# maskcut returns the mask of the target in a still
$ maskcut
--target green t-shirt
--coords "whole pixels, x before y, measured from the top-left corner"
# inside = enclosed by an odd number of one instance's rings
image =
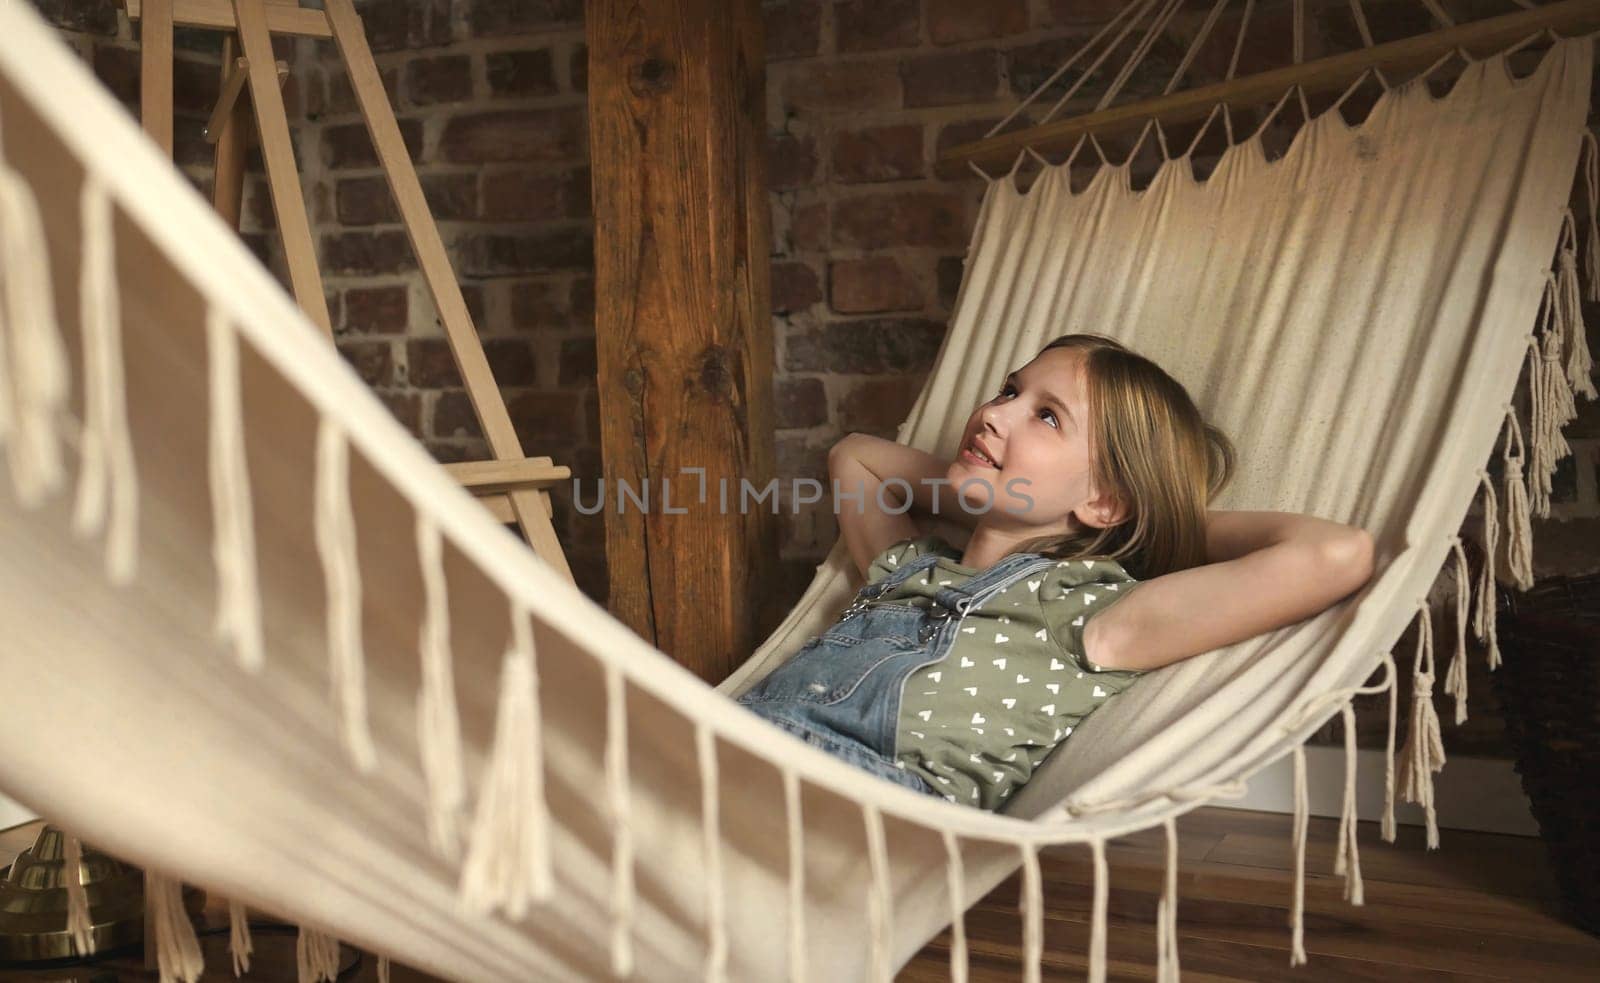
[[[1046,756],[1092,713],[1144,674],[1140,671],[1095,667],[1083,654],[1082,636],[1088,620],[1131,592],[1139,584],[1111,559],[1063,560],[1018,581],[965,614],[946,659],[915,671],[904,684],[897,728],[895,759],[919,774],[950,800],[993,811],[1031,777]],[[936,535],[896,543],[875,558],[868,571],[867,582],[879,581],[903,564],[932,552],[938,557],[934,565],[880,596],[875,603],[931,604],[941,586],[960,586],[981,571],[959,564],[963,552]]]

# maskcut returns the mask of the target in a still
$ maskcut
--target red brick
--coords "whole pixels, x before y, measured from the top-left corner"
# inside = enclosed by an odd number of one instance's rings
[[[469,400],[463,390],[448,390],[440,394],[434,403],[432,417],[432,435],[437,438],[450,438],[461,437],[482,439],[482,430]]]
[[[408,289],[401,285],[391,286],[355,287],[345,290],[343,296],[344,315],[343,326],[346,331],[368,334],[404,334],[407,328],[409,317]]]
[[[1127,0],[1048,0],[1047,11],[1050,23],[1058,25],[1102,25],[1108,21],[1127,5]]]
[[[324,235],[321,240],[320,254],[325,273],[367,275],[408,271],[417,268],[409,242],[404,233],[398,230],[378,232],[349,232]]]
[[[838,313],[874,313],[922,309],[924,302],[921,288],[914,278],[892,257],[880,256],[836,261],[830,265],[830,305]]]
[[[347,76],[342,70],[331,70],[327,80],[327,95],[326,112],[335,115],[348,115],[358,112],[358,106]],[[386,97],[392,106],[400,103],[399,84],[399,68],[391,66],[387,68],[380,68],[380,75],[384,86]]]
[[[816,272],[808,265],[798,262],[778,262],[771,265],[771,305],[773,314],[783,314],[803,311],[822,299],[822,294]]]
[[[905,106],[910,107],[928,107],[992,101],[999,96],[999,54],[992,50],[972,50],[908,57],[901,64],[901,75],[905,91]]]
[[[829,216],[827,204],[822,201],[795,208],[790,229],[790,237],[795,249],[805,251],[816,251],[826,249],[829,238]]]
[[[775,386],[775,405],[776,427],[780,429],[807,428],[827,423],[828,407],[825,389],[821,380],[814,378],[780,379]]]
[[[498,221],[545,220],[587,217],[591,211],[589,168],[554,173],[534,173],[524,169],[487,173],[483,179],[482,218]]]
[[[525,338],[492,338],[485,341],[483,347],[496,382],[502,387],[531,385],[536,382],[536,361],[532,347]]]
[[[587,72],[588,66],[587,47],[585,43],[578,43],[573,48],[569,56],[568,76],[571,89],[577,92],[587,92]]]
[[[58,27],[71,31],[81,31],[97,35],[114,36],[118,30],[118,9],[122,5],[114,0],[33,0],[32,5],[46,21]]]
[[[438,57],[414,59],[406,65],[406,91],[410,102],[415,105],[428,105],[446,102],[458,102],[470,99],[472,92],[471,60],[465,56],[441,56]]]
[[[834,4],[836,47],[841,52],[854,52],[914,46],[918,43],[920,31],[919,0],[851,0]]]
[[[381,176],[339,180],[336,192],[336,212],[339,222],[348,226],[356,226],[400,222],[399,212],[388,187],[387,179]],[[476,176],[469,173],[423,175],[420,180],[431,213],[436,222],[470,219],[477,216]]]
[[[465,439],[452,438],[448,440],[423,440],[424,447],[439,463],[444,464],[485,460],[491,456],[488,452],[486,443],[481,438]]]
[[[597,379],[597,361],[596,340],[592,337],[564,339],[561,344],[559,371],[557,384],[564,387],[592,383]]]
[[[919,177],[924,173],[922,126],[915,124],[874,127],[837,133],[833,139],[830,155],[833,179],[845,183],[882,181]]]
[[[594,281],[592,276],[577,276],[571,281],[568,298],[568,306],[575,323],[587,324],[592,327],[595,315],[595,300]]]
[[[989,0],[979,5],[966,0],[927,0],[928,34],[934,44],[948,44],[1013,35],[1026,31],[1028,26],[1028,13],[1026,0]]]
[[[809,136],[799,137],[787,134],[769,134],[767,139],[768,183],[769,190],[785,190],[810,184],[815,178],[817,159],[815,140]]]
[[[407,380],[412,387],[422,389],[456,388],[463,384],[448,343],[444,338],[411,339],[407,344]]]
[[[370,46],[375,53],[447,44],[451,39],[450,18],[451,0],[410,0],[404,3],[396,3],[391,0],[372,0],[357,5]]]
[[[510,301],[512,326],[515,330],[522,331],[543,329],[565,324],[568,310],[565,293],[559,281],[547,278],[517,282],[512,285]]]
[[[493,276],[572,269],[584,270],[593,268],[593,235],[586,229],[536,229],[521,233],[492,233],[473,236],[460,241],[457,248],[457,263],[460,274],[471,276]]]
[[[1001,117],[990,117],[956,122],[943,126],[936,136],[934,153],[936,158],[952,147],[983,139],[990,129],[999,122]]]
[[[818,53],[821,33],[821,6],[818,0],[789,0],[785,2],[764,5],[763,11],[766,59],[772,61],[809,56]]]
[[[583,0],[476,0],[469,8],[467,23],[472,37],[499,37],[583,26]]]
[[[942,343],[946,328],[944,322],[923,318],[877,318],[831,322],[819,328],[809,328],[793,331],[787,336],[784,369],[795,372],[833,372],[859,374],[908,373],[930,369]]]
[[[797,66],[784,81],[782,87],[785,105],[790,111],[836,113],[899,108],[901,104],[901,81],[895,65],[891,61],[843,62],[820,61]]]
[[[939,306],[946,311],[953,311],[964,275],[964,259],[960,256],[945,256],[937,261],[936,274]]]
[[[964,247],[967,239],[962,201],[958,195],[941,192],[902,192],[852,198],[834,202],[832,206],[832,240],[835,244],[866,249],[877,249],[897,246]]]
[[[581,106],[496,112],[454,117],[447,122],[439,146],[440,159],[460,163],[480,163],[529,160],[565,160],[583,157],[587,150],[585,109]]]
[[[485,61],[487,80],[491,94],[498,96],[512,96],[527,97],[552,95],[559,90],[554,75],[551,53],[547,48],[523,51],[494,52],[487,55]]]
[[[415,436],[422,437],[421,422],[421,395],[414,392],[401,392],[389,391],[376,394],[393,416]]]
[[[392,384],[394,376],[392,345],[385,341],[352,341],[340,340],[337,344],[338,350],[355,369],[357,373],[368,386],[380,387]]]
[[[823,481],[828,474],[826,462],[830,445],[826,442],[800,436],[783,436],[777,438],[775,443],[776,475],[783,477],[812,477]],[[737,500],[737,492],[730,482],[730,504]],[[769,508],[770,506],[751,503],[749,508]]]
[[[520,394],[508,402],[508,408],[515,428],[525,448],[541,454],[568,451],[577,443],[578,405],[571,392],[535,391]]]
[[[322,133],[322,157],[325,165],[333,169],[378,167],[378,160],[364,123],[325,127]],[[421,121],[414,119],[401,119],[399,124],[404,141],[413,162],[419,161],[421,156],[423,129]]]
[[[93,54],[93,71],[114,97],[125,104],[137,105],[140,94],[140,51],[133,49],[117,47],[105,44],[95,44]]]
[[[913,376],[858,380],[840,399],[837,421],[840,428],[846,431],[858,431],[891,437],[906,417],[919,392],[921,382]]]

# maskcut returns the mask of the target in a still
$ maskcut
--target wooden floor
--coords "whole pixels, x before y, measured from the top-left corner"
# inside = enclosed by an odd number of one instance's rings
[[[1204,807],[1178,820],[1180,853],[1178,927],[1182,978],[1189,983],[1220,981],[1331,983],[1338,981],[1600,981],[1600,940],[1562,922],[1556,909],[1553,882],[1543,846],[1537,839],[1443,829],[1439,851],[1425,851],[1420,827],[1400,826],[1396,845],[1383,844],[1375,824],[1362,822],[1359,835],[1366,904],[1355,908],[1342,899],[1342,879],[1331,874],[1337,820],[1313,818],[1308,831],[1305,931],[1306,966],[1290,969],[1288,911],[1293,879],[1289,815]],[[1111,875],[1108,944],[1109,980],[1154,980],[1155,914],[1164,874],[1164,836],[1159,829],[1118,839],[1106,848]],[[1041,857],[1046,899],[1044,980],[1076,980],[1085,976],[1093,870],[1087,847],[1048,851]],[[1011,879],[969,910],[966,920],[972,983],[1020,979],[1021,923],[1017,915],[1018,879]],[[246,980],[294,981],[294,936],[257,934],[257,958]],[[155,980],[134,961],[52,973],[0,972],[0,980],[91,980],[95,983]],[[901,983],[949,980],[948,932],[934,941],[898,975]],[[231,980],[224,933],[205,938],[207,981]],[[31,826],[0,833],[0,866],[33,840]],[[375,961],[346,948],[347,980],[375,981]],[[429,979],[396,966],[394,983]],[[208,912],[208,920],[225,927],[225,912]]]

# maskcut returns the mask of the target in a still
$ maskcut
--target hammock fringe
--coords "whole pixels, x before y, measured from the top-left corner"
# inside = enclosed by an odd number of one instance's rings
[[[1109,873],[1105,850],[1105,842],[1101,837],[1095,836],[1090,839],[1094,868],[1094,886],[1088,978],[1089,983],[1105,983],[1107,972],[1107,929],[1109,890]]]
[[[253,953],[253,944],[248,921],[248,912],[246,906],[241,902],[230,900],[228,905],[230,926],[229,942],[228,946],[232,961],[232,966],[235,977],[240,977],[250,971],[250,960]]]
[[[340,946],[336,938],[301,924],[298,932],[296,948],[297,983],[332,983],[338,978]]]
[[[49,252],[36,198],[23,175],[0,160],[0,286],[5,291],[0,309],[0,406],[0,443],[4,443],[15,493],[22,506],[32,509],[59,490],[65,479],[59,427],[67,407],[69,369],[65,346],[58,329],[48,258]]]
[[[1484,519],[1484,561],[1480,572],[1477,602],[1474,619],[1474,630],[1477,638],[1485,643],[1489,669],[1496,670],[1501,662],[1497,636],[1497,604],[1496,591],[1498,582],[1495,573],[1499,537],[1498,502],[1488,470],[1479,470],[1482,493],[1482,508]]]
[[[1157,983],[1178,983],[1180,976],[1180,967],[1177,937],[1177,873],[1179,854],[1175,819],[1170,815],[1163,822],[1166,841],[1165,875],[1162,896],[1158,903],[1157,926],[1158,960],[1158,972]]]
[[[453,861],[459,856],[461,814],[466,796],[462,763],[460,726],[454,681],[447,583],[443,566],[443,541],[436,524],[420,511],[416,518],[416,535],[425,599],[420,644],[422,682],[417,705],[418,732],[422,766],[428,794],[428,835],[431,846],[442,859]]]
[[[544,797],[535,654],[528,612],[513,604],[511,641],[503,661],[493,747],[485,769],[459,888],[461,900],[469,910],[483,915],[501,908],[511,920],[521,921],[532,902],[545,903],[553,892],[548,839],[548,812]]]
[[[967,983],[969,975],[969,962],[964,917],[966,906],[964,900],[964,867],[956,835],[948,829],[941,831],[946,853],[947,890],[950,902],[951,928],[950,973],[951,983]]]
[[[157,963],[161,983],[196,983],[204,969],[204,960],[194,928],[184,907],[181,882],[146,869],[145,874],[145,892],[146,918],[151,922],[157,950]]]
[[[607,710],[607,741],[605,753],[605,777],[609,817],[613,841],[612,874],[612,958],[614,975],[625,977],[632,976],[633,956],[631,937],[634,897],[633,851],[629,792],[625,689],[620,670],[613,664],[607,664],[605,679]]]
[[[726,983],[729,944],[727,934],[720,834],[718,769],[714,733],[702,724],[696,724],[695,737],[701,782],[703,847],[706,866],[708,949],[705,977],[708,983]],[[884,852],[882,821],[875,807],[868,805],[864,809],[877,903],[873,905],[874,959],[887,966],[888,909],[887,861]]]
[[[1042,881],[1037,845],[1024,842],[1018,844],[1023,874],[1022,889],[1019,896],[1019,912],[1023,918],[1023,966],[1025,983],[1040,983],[1043,957],[1043,902]]]
[[[1398,778],[1400,793],[1406,801],[1421,804],[1425,813],[1427,849],[1438,849],[1439,841],[1432,774],[1441,770],[1446,760],[1437,715],[1433,703],[1434,664],[1431,614],[1424,598],[1419,604],[1417,650],[1414,665],[1412,702],[1406,742],[1399,759]]]
[[[1363,882],[1360,871],[1358,846],[1357,771],[1358,758],[1353,701],[1348,701],[1340,708],[1345,754],[1345,782],[1334,868],[1334,874],[1345,876],[1344,899],[1359,907],[1364,904]]]
[[[251,490],[245,449],[238,338],[219,307],[210,305],[206,319],[210,405],[208,463],[213,519],[212,555],[217,577],[217,606],[214,630],[219,640],[231,647],[240,666],[248,672],[258,672],[263,664],[263,636]]]
[[[1467,704],[1468,693],[1466,637],[1470,606],[1471,579],[1468,564],[1460,537],[1455,535],[1451,541],[1455,562],[1456,612],[1457,646],[1446,674],[1444,692],[1455,697],[1454,723],[1458,726],[1466,721],[1468,714]]]
[[[1295,871],[1290,918],[1291,932],[1290,966],[1294,967],[1308,962],[1304,947],[1304,928],[1305,852],[1309,818],[1304,743],[1296,745],[1292,751],[1294,791],[1294,807],[1293,830],[1295,858]]]
[[[806,976],[805,941],[805,888],[804,831],[798,775],[784,768],[782,775],[785,798],[789,861],[788,931],[791,983],[804,983]]]
[[[345,436],[333,420],[324,415],[319,422],[316,449],[316,499],[314,519],[315,537],[325,577],[327,596],[327,629],[333,697],[340,717],[342,745],[361,773],[369,772],[376,766],[376,754],[368,724],[362,629],[362,589],[349,487],[349,447]]]
[[[1526,450],[1515,408],[1507,403],[1505,409],[1507,414],[1506,437],[1503,452],[1503,474],[1507,532],[1507,558],[1509,570],[1518,589],[1525,591],[1532,587],[1532,535],[1527,493],[1523,471]],[[1511,449],[1513,437],[1518,450],[1513,454]]]

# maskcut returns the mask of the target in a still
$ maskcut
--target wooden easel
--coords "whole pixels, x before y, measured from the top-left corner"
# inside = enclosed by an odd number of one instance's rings
[[[141,117],[144,130],[171,156],[173,149],[172,32],[175,25],[225,30],[220,96],[207,127],[206,139],[216,144],[213,202],[222,218],[238,229],[244,178],[245,139],[252,105],[271,195],[295,299],[311,320],[332,338],[331,323],[293,152],[272,42],[274,33],[332,39],[337,47],[426,284],[433,299],[466,390],[494,459],[445,467],[503,522],[515,522],[536,553],[571,582],[572,575],[550,519],[552,507],[548,488],[570,478],[570,470],[546,457],[526,457],[491,371],[415,171],[352,0],[325,0],[325,11],[300,7],[297,0],[123,0],[130,19],[142,20]],[[251,102],[238,98],[248,85]]]

